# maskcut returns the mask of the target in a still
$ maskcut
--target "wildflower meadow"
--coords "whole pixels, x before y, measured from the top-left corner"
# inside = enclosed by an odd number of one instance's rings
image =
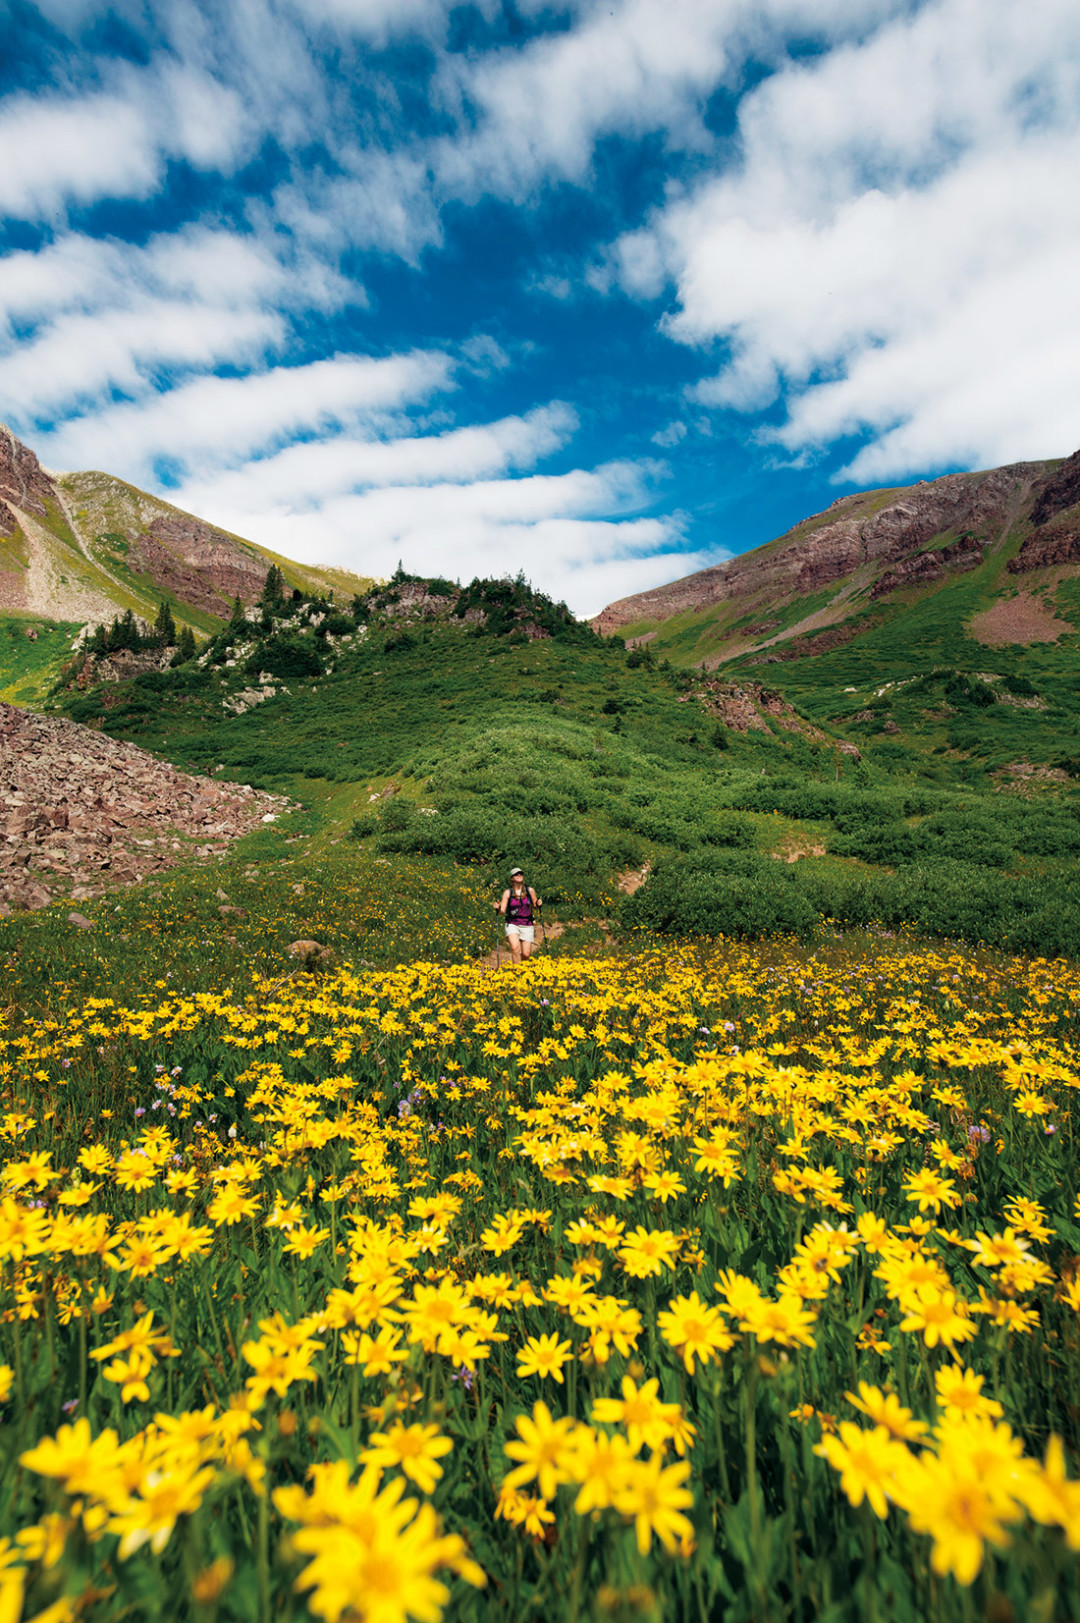
[[[2,1325],[0,1619],[169,1618],[440,1623],[440,1619],[784,1620],[1080,1618],[1080,1221],[1074,1121],[1080,1077],[1080,983],[1067,965],[866,935],[797,943],[624,945],[606,954],[540,957],[520,972],[426,962],[271,979],[233,971],[216,992],[164,984],[110,997],[64,996],[8,1008],[0,1025]]]

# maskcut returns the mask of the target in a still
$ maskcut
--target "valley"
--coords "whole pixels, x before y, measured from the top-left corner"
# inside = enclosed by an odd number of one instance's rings
[[[17,1539],[0,1583],[11,1617],[182,1620],[509,1623],[514,1619],[818,1623],[967,1618],[1072,1617],[1077,1594],[1076,1373],[1080,1207],[1073,1115],[1080,1074],[1074,962],[1080,957],[1080,693],[1074,673],[1071,561],[1008,572],[1027,542],[1010,529],[997,596],[970,548],[902,574],[897,550],[796,600],[789,580],[726,645],[708,606],[602,633],[517,580],[307,578],[265,556],[243,595],[221,540],[183,531],[206,572],[185,582],[145,543],[159,577],[133,608],[117,563],[101,627],[13,612],[0,624],[9,688],[36,707],[0,706],[0,1174],[0,1283],[11,1305],[0,1328],[1,1480]],[[545,932],[527,968],[508,969],[492,905],[515,862],[544,897]],[[1038,468],[1024,490],[1028,526],[1048,476]]]

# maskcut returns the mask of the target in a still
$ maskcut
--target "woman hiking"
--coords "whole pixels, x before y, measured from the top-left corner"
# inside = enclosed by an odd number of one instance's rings
[[[497,914],[503,914],[506,920],[505,931],[513,962],[516,967],[531,956],[534,940],[534,915],[543,906],[534,889],[526,885],[522,870],[518,867],[511,869],[509,889],[504,890],[500,901],[495,906]]]

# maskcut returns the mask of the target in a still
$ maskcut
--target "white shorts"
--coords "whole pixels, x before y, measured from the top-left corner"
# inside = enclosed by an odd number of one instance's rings
[[[507,937],[516,936],[521,942],[534,943],[535,925],[520,925],[512,922],[505,927]]]

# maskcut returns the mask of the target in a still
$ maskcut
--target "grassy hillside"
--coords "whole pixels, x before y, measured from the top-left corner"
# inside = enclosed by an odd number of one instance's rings
[[[70,654],[72,642],[80,628],[78,624],[20,615],[0,616],[0,701],[26,706],[39,706],[56,684],[63,664]]]
[[[879,697],[867,687],[842,696],[838,680],[803,689],[803,716],[764,694],[756,711],[757,729],[742,733],[721,721],[738,690],[651,661],[554,614],[554,634],[530,640],[521,627],[552,608],[523,589],[493,585],[523,595],[518,606],[469,626],[447,606],[437,619],[408,621],[391,594],[374,595],[351,616],[325,614],[326,605],[293,606],[270,627],[232,627],[211,644],[203,661],[64,700],[66,711],[186,765],[288,793],[318,810],[326,840],[348,837],[366,851],[461,864],[497,885],[511,859],[526,864],[535,883],[568,914],[612,912],[647,929],[742,934],[819,932],[824,918],[916,928],[1035,951],[1080,953],[1080,799],[1074,786],[1080,706],[1063,673],[1040,689],[1010,671],[996,681],[944,668]],[[616,876],[649,865],[652,876],[633,899],[617,901]],[[1063,765],[1024,772],[1015,762],[1022,741],[1029,756]]]

